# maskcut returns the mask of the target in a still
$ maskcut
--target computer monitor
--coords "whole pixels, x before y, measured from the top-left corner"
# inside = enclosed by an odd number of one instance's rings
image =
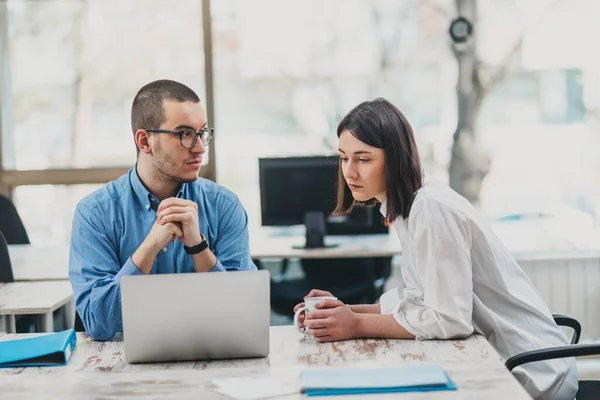
[[[331,216],[336,204],[337,190],[338,156],[312,156],[308,157],[259,158],[259,170],[262,226],[283,226],[304,224],[306,229],[306,248],[314,248],[325,247],[324,238],[327,234],[332,235],[366,234],[371,233],[387,233],[388,229],[378,208],[355,207],[351,214],[342,216]]]

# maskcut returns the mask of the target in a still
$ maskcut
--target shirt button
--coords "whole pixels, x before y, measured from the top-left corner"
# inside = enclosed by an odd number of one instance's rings
[[[167,247],[165,247],[161,250],[166,253],[168,251]]]
[[[146,206],[147,211],[148,210],[149,210],[151,206],[148,204]]]

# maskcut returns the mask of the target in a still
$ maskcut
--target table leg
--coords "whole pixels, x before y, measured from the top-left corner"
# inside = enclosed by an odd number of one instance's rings
[[[70,329],[74,328],[75,316],[75,304],[74,299],[66,304],[65,305],[62,310],[62,317],[63,329]]]
[[[38,317],[40,321],[40,331],[43,332],[54,332],[53,314],[54,313],[50,312],[48,313],[39,315]]]
[[[5,315],[4,318],[5,324],[4,322],[5,328],[7,333],[16,333],[16,327],[15,316],[13,315]]]

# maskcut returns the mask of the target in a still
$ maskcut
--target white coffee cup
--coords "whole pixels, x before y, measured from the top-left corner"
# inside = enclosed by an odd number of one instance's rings
[[[307,327],[300,328],[298,318],[302,312],[312,312],[317,310],[315,306],[325,300],[337,300],[337,298],[333,296],[321,296],[317,297],[309,297],[304,300],[305,305],[296,311],[294,318],[294,325],[298,331],[298,332],[303,333],[307,333]]]

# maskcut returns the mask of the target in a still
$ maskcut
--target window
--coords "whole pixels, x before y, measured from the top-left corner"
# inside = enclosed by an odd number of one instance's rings
[[[105,182],[101,169],[121,172],[132,165],[136,153],[129,124],[130,104],[137,90],[152,79],[169,78],[185,82],[207,102],[205,88],[214,88],[215,114],[217,164],[218,181],[239,195],[248,212],[251,230],[260,225],[258,157],[336,153],[338,121],[353,107],[365,100],[384,96],[401,109],[414,127],[425,170],[446,179],[457,115],[456,93],[457,65],[448,36],[449,21],[456,15],[456,2],[449,0],[399,2],[391,0],[342,0],[286,2],[275,0],[178,0],[176,8],[170,0],[41,1],[0,0],[0,96],[2,116],[0,191],[15,189],[15,203],[25,214],[36,207],[27,196],[43,189],[38,196],[74,204],[87,189],[59,189],[56,195],[40,184]],[[585,226],[599,222],[600,208],[600,165],[594,151],[599,145],[600,74],[590,41],[599,30],[600,7],[592,0],[565,2],[531,0],[513,1],[486,0],[478,2],[478,67],[486,84],[500,70],[504,78],[491,85],[481,104],[477,134],[491,154],[491,170],[483,182],[479,206],[486,215],[542,215],[536,208],[555,210],[569,221],[575,210],[584,213]],[[203,9],[211,5],[212,61],[213,77],[204,65]],[[56,228],[31,219],[27,223],[31,236],[42,238]],[[70,225],[70,215],[55,234],[62,238]],[[37,179],[32,173],[47,169],[47,175]],[[205,84],[205,70],[213,80]],[[511,232],[508,236],[526,242]]]
[[[12,127],[8,127],[3,139],[4,168],[17,170],[59,168],[78,168],[133,165],[136,155],[130,124],[130,109],[133,98],[141,86],[153,80],[166,78],[181,81],[192,88],[204,99],[204,63],[201,1],[195,0],[177,0],[177,7],[169,0],[43,1],[8,0],[8,37],[10,48],[8,82],[2,82],[8,86]]]
[[[196,91],[206,106],[202,0],[178,0],[176,8],[170,0],[38,1],[0,0],[0,43],[4,44],[1,61],[2,163],[0,170],[0,190],[13,194],[13,201],[23,218],[32,242],[69,241],[73,208],[81,198],[99,185],[50,186],[59,183],[105,182],[118,176],[134,164],[136,152],[130,125],[130,107],[136,92],[145,84],[157,79],[173,79],[186,84]]]
[[[418,2],[372,1],[353,0],[285,2],[274,0],[243,1],[220,0],[212,2],[216,126],[219,130],[217,164],[218,181],[239,195],[248,212],[251,227],[260,225],[258,157],[337,153],[336,125],[347,112],[364,100],[384,97],[394,103],[405,113],[420,135],[423,146],[427,146],[427,127],[439,126],[446,107],[453,108],[455,77],[451,74],[443,74],[444,69],[452,70],[454,60],[447,42],[446,19]],[[432,18],[422,18],[424,13]]]

